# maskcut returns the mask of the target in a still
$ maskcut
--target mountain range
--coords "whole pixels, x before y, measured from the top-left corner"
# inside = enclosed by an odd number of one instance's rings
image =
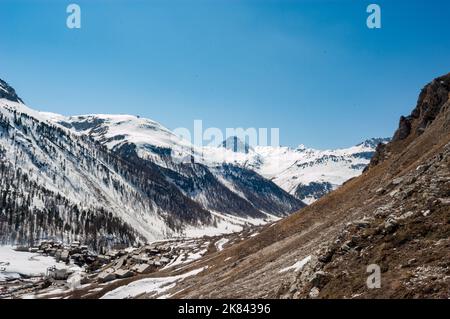
[[[203,165],[209,170],[217,172],[217,169],[225,164],[235,170],[250,170],[273,182],[290,194],[308,204],[316,200],[328,192],[336,188],[347,180],[360,174],[369,162],[378,144],[388,142],[390,138],[372,138],[349,148],[332,150],[319,150],[308,148],[301,144],[298,148],[270,146],[251,146],[244,142],[238,137],[232,136],[216,147],[207,146],[199,147],[179,137],[160,124],[151,120],[131,115],[110,115],[98,114],[66,117],[56,114],[40,112],[47,117],[50,121],[91,137],[113,151],[120,153],[122,149],[135,148],[138,157],[168,169],[176,167],[180,162],[191,164],[191,162]],[[221,175],[220,180],[228,183]]]
[[[131,115],[91,115],[69,116],[37,111],[29,108],[6,82],[0,80],[0,165],[1,181],[0,242],[5,243],[31,243],[36,240],[50,238],[66,241],[81,240],[96,248],[121,244],[129,245],[138,242],[181,236],[197,236],[234,232],[253,225],[263,224],[289,215],[334,189],[350,178],[359,175],[369,162],[377,143],[385,143],[386,139],[371,139],[351,148],[325,151],[310,149],[301,146],[297,148],[248,146],[235,137],[216,147],[197,147],[179,137],[157,122]]]

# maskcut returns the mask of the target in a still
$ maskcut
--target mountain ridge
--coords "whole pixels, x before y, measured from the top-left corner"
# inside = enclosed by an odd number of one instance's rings
[[[197,148],[155,121],[131,115],[90,114],[69,117],[53,113],[36,111],[26,106],[11,86],[2,81],[1,113],[3,122],[2,144],[5,149],[3,159],[10,169],[28,169],[26,176],[42,184],[38,192],[49,192],[47,198],[63,196],[67,204],[58,214],[64,214],[63,225],[54,226],[50,235],[45,230],[39,231],[44,237],[53,235],[63,240],[82,239],[86,234],[77,230],[79,221],[74,221],[71,215],[81,209],[89,209],[96,218],[104,214],[118,219],[114,223],[123,223],[122,230],[130,233],[125,242],[130,244],[134,241],[235,231],[251,225],[264,223],[284,217],[305,206],[301,199],[309,198],[315,200],[338,186],[350,176],[344,175],[331,183],[326,179],[310,181],[306,184],[302,178],[295,189],[286,189],[275,176],[277,172],[262,166],[265,161],[273,165],[282,163],[276,152],[293,156],[292,163],[283,165],[301,164],[294,169],[309,167],[314,161],[327,164],[343,162],[353,175],[358,175],[370,156],[355,156],[373,151],[368,142],[348,149],[332,151],[320,151],[304,148],[293,149],[289,148],[249,147],[238,153],[223,147]],[[27,224],[29,234],[3,236],[4,243],[10,240],[31,241],[40,236],[34,229],[36,225]],[[99,237],[121,237],[101,230]],[[305,156],[306,162],[299,163],[297,156]],[[12,163],[11,158],[17,157],[19,153],[20,162]],[[99,200],[93,200],[89,194],[95,193]],[[191,157],[191,161],[178,160],[187,156]],[[14,212],[10,211],[7,218],[14,218]],[[34,207],[30,206],[28,213],[32,216]],[[12,227],[13,220],[8,220],[8,227]],[[74,212],[69,206],[77,207]],[[94,239],[96,246],[101,245]]]
[[[368,163],[375,150],[376,143],[386,143],[388,139],[384,138],[374,138],[366,140],[352,147],[333,150],[319,150],[303,147],[296,148],[263,146],[251,146],[243,142],[236,136],[228,138],[220,145],[216,147],[212,146],[199,147],[177,136],[171,131],[155,121],[130,115],[89,114],[85,115],[67,117],[56,115],[49,115],[50,120],[81,133],[87,134],[111,149],[119,149],[125,144],[131,144],[136,145],[137,156],[149,160],[169,169],[174,166],[174,162],[195,163],[200,164],[212,169],[225,163],[234,165],[246,170],[252,170],[267,179],[272,181],[288,193],[300,200],[311,203],[330,190],[335,189],[347,180],[360,174]],[[310,184],[312,182],[316,185],[321,184],[322,192],[316,192]],[[318,174],[321,170],[327,173]]]

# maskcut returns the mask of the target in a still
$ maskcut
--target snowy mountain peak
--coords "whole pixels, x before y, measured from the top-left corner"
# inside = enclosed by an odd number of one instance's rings
[[[372,139],[368,139],[356,145],[357,146],[359,146],[371,148],[375,149],[380,143],[384,144],[389,142],[392,139],[388,138],[370,138]]]
[[[332,150],[321,150],[308,148],[301,143],[297,148],[262,146],[251,147],[236,136],[228,137],[219,147],[198,147],[180,138],[159,123],[151,120],[130,115],[116,115],[94,114],[63,118],[53,115],[47,116],[55,122],[80,133],[89,135],[112,150],[134,148],[139,157],[169,169],[173,169],[178,158],[186,159],[184,163],[199,163],[213,170],[217,167],[225,164],[229,164],[253,171],[267,179],[273,182],[287,192],[301,200],[310,203],[331,190],[336,188],[348,179],[359,175],[368,163],[373,154],[378,143],[389,141],[385,138],[376,138],[370,139],[351,147]]]
[[[248,154],[251,149],[252,151],[252,149],[248,143],[244,142],[236,136],[233,136],[226,139],[226,140],[222,142],[221,146],[236,153],[243,153]]]
[[[13,102],[23,103],[23,102],[19,96],[18,98],[18,96],[13,88],[7,83],[1,79],[0,80],[0,99],[5,99],[9,100]]]
[[[304,144],[300,144],[296,149],[296,150],[301,151],[303,151],[307,149],[305,145]]]
[[[161,148],[169,148],[173,147],[175,143],[181,142],[179,138],[172,132],[157,122],[152,120],[132,115],[91,114],[66,117],[60,117],[50,114],[49,119],[75,131],[81,133],[86,134],[96,139],[110,148],[114,148],[122,145],[125,143],[131,143],[138,146],[145,145],[150,145]]]

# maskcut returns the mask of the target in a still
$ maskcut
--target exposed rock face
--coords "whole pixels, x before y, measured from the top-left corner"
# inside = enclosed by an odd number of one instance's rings
[[[18,96],[15,91],[9,84],[4,81],[0,79],[0,99],[4,99],[2,98],[15,102],[23,102]]]
[[[320,291],[318,295],[323,298],[346,297],[376,297],[374,296],[409,298],[448,298],[450,283],[449,273],[450,263],[448,252],[450,248],[450,220],[448,199],[450,195],[450,143],[444,147],[441,153],[432,157],[419,169],[411,171],[401,179],[396,179],[385,188],[386,194],[374,197],[370,208],[372,212],[367,213],[364,221],[355,221],[345,226],[335,241],[326,244],[318,254],[319,261],[314,270],[318,273],[328,273],[328,280],[325,284],[315,282],[311,276],[309,281],[296,280],[298,297],[308,298],[311,290],[316,289]],[[368,277],[366,266],[376,263],[381,269],[381,286],[379,290],[366,288],[362,279]]]
[[[411,136],[413,138],[423,133],[428,126],[434,121],[439,114],[448,111],[450,91],[450,74],[445,75],[437,78],[423,88],[419,96],[417,104],[415,108],[408,117],[401,116],[399,122],[399,126],[392,138],[392,142],[395,142],[404,140]],[[381,146],[374,155],[368,168],[375,166],[386,158],[386,154],[390,152],[390,146],[387,147]]]
[[[399,127],[397,131],[396,131],[394,135],[393,140],[402,140],[408,137],[411,131],[411,119],[403,116],[401,116],[399,122]]]
[[[365,172],[372,167],[375,166],[381,162],[384,161],[386,154],[386,144],[379,144],[377,147],[375,152],[368,166],[367,165],[363,171],[364,172]]]
[[[419,100],[416,108],[411,112],[410,119],[417,119],[416,128],[416,132],[420,134],[430,125],[446,106],[448,109],[448,105],[450,86],[450,73],[434,80],[423,89],[419,97]]]

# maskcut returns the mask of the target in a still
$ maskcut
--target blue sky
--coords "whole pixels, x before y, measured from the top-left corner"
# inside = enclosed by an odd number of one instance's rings
[[[203,127],[233,127],[280,128],[280,144],[294,146],[302,143],[310,147],[329,148],[349,146],[369,137],[391,136],[401,114],[408,114],[414,106],[420,89],[434,77],[450,72],[450,18],[450,2],[445,0],[425,1],[373,1],[382,7],[382,29],[371,30],[366,27],[366,7],[371,1],[215,0],[80,1],[1,0],[0,17],[0,77],[13,85],[28,105],[37,109],[65,114],[108,113],[126,113],[151,118],[170,128],[183,127],[192,128],[194,119],[203,119]],[[66,27],[66,6],[72,2],[80,4],[82,12],[82,29],[72,31]]]

